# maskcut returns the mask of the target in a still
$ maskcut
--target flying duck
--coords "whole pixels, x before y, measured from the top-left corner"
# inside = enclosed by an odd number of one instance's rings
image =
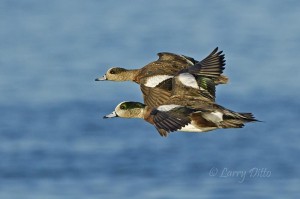
[[[210,93],[206,89],[202,89],[197,78],[200,76],[201,67],[194,66],[182,71],[172,78],[172,85],[171,96],[164,103],[154,107],[141,103],[128,101],[119,103],[112,113],[103,117],[106,118],[118,117],[129,118],[141,118],[155,126],[161,136],[167,136],[169,132],[177,131],[194,132],[205,132],[220,128],[242,128],[245,123],[257,121],[254,117],[252,113],[241,113],[230,110],[214,102],[213,98],[209,97]],[[199,81],[205,83],[206,87],[208,85],[214,89],[214,82],[209,82],[209,78],[208,81]]]
[[[218,51],[216,47],[207,57],[200,62],[190,57],[182,55],[178,55],[173,53],[164,52],[158,53],[159,59],[146,65],[143,68],[130,70],[118,67],[110,68],[103,77],[95,79],[97,81],[111,80],[112,81],[132,81],[139,84],[143,94],[144,102],[147,106],[156,107],[168,101],[172,95],[172,85],[173,77],[178,74],[183,74],[179,77],[186,86],[191,83],[199,90],[203,90],[204,95],[209,94],[211,99],[214,100],[215,96],[214,84],[225,84],[228,82],[228,78],[222,74],[225,64],[225,56],[222,51]],[[197,75],[196,81],[199,86],[196,86],[195,82],[190,82],[188,77],[191,75]],[[187,76],[185,72],[188,72]]]
[[[118,104],[113,112],[103,117],[106,118],[120,117],[125,118],[141,118],[155,126],[160,135],[166,137],[169,132],[177,131],[192,132],[205,132],[221,128],[243,128],[244,123],[258,121],[253,117],[252,113],[238,113],[225,108],[217,104],[203,101],[198,101],[195,97],[195,99],[178,98],[172,102],[154,108],[138,102],[125,101]],[[189,105],[188,99],[193,101],[194,106]]]

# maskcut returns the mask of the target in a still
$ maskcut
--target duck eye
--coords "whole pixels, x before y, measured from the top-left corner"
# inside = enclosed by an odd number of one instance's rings
[[[110,74],[115,74],[115,72],[116,71],[112,70],[111,69]]]
[[[122,109],[125,109],[125,105],[121,105],[120,108],[120,109],[124,110]]]

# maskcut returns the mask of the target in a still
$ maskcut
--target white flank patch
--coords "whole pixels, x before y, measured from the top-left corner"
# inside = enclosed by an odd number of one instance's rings
[[[187,125],[187,126],[184,127],[177,131],[192,132],[205,132],[213,130],[217,128],[218,127],[198,127],[193,124],[193,121],[192,123]]]
[[[145,86],[150,87],[155,87],[162,82],[170,78],[173,78],[173,76],[167,75],[158,75],[148,78],[146,83]]]
[[[198,89],[200,89],[195,78],[194,77],[194,76],[188,73],[183,73],[178,76],[179,77],[179,81],[184,85],[190,87]]]
[[[216,123],[223,121],[223,113],[215,111],[216,112],[206,113],[203,115],[204,118],[213,122]]]
[[[220,120],[221,122],[223,119],[223,113],[217,111],[210,113],[218,117]]]
[[[203,131],[192,124],[189,124],[185,126],[178,131],[192,132],[201,132]]]
[[[158,107],[157,110],[161,111],[165,111],[163,112],[171,110],[177,107],[182,107],[180,105],[176,105],[172,104],[170,105],[163,105]]]

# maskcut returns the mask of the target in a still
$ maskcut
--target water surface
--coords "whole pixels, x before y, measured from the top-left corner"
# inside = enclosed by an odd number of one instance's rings
[[[300,41],[300,28],[297,24],[300,16],[300,3],[296,1],[275,2],[271,1],[217,1],[213,2],[195,1],[78,1],[4,1],[0,2],[0,34],[1,38],[0,49],[0,133],[0,198],[12,199],[69,198],[209,198],[297,198],[299,194],[299,133],[297,120],[299,116],[299,66],[298,45]],[[156,53],[162,51],[180,53],[201,59],[217,46],[225,52],[227,63],[225,72],[230,78],[230,84],[218,86],[217,101],[224,106],[237,111],[249,111],[264,122],[246,125],[243,129],[218,130],[207,134],[173,133],[167,138],[162,138],[151,125],[137,119],[129,120],[122,119],[102,120],[102,116],[111,112],[118,103],[125,100],[142,101],[139,86],[132,83],[94,82],[94,78],[103,75],[110,66],[122,66],[128,68],[138,68],[157,58]]]

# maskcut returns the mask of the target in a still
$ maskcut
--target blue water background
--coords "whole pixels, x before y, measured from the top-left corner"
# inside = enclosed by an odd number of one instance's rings
[[[299,46],[300,42],[300,1],[255,0],[251,1],[182,1],[178,0],[166,1],[97,1],[93,0],[81,1],[0,0],[0,7],[0,198],[6,199],[131,198],[158,198],[162,199],[187,198],[299,198],[300,172],[299,106],[300,86]],[[152,125],[137,119],[125,119],[103,120],[102,116],[111,112],[118,103],[125,100],[142,101],[139,86],[133,83],[94,82],[95,78],[101,76],[112,66],[120,66],[128,68],[138,68],[156,59],[156,52],[166,51],[188,55],[198,59],[203,58],[217,46],[226,54],[226,75],[230,77],[229,85],[220,85],[217,90],[217,102],[235,111],[253,112],[257,118],[265,122],[248,124],[242,129],[217,130],[206,134],[186,133],[173,133],[167,138],[161,138]],[[250,176],[253,169],[267,170],[264,175]],[[244,180],[236,173],[246,171]]]

